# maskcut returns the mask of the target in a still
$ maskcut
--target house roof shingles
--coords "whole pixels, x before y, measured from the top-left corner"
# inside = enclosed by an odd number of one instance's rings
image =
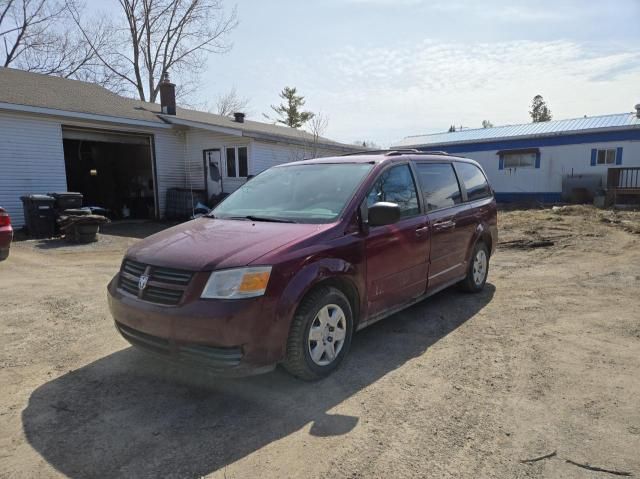
[[[0,103],[4,103],[57,110],[68,112],[99,115],[131,120],[141,120],[162,125],[174,118],[216,127],[229,128],[241,131],[244,136],[263,135],[275,137],[301,142],[314,142],[313,135],[305,131],[277,125],[247,120],[243,123],[239,123],[228,117],[210,113],[187,109],[178,107],[175,117],[171,115],[163,115],[159,104],[137,100],[120,96],[96,84],[87,82],[33,73],[15,69],[0,67]],[[318,145],[335,146],[350,150],[358,149],[355,146],[337,142],[320,136],[317,140]]]

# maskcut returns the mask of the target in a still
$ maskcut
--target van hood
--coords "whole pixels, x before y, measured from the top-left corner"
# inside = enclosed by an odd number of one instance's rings
[[[209,271],[217,269],[246,266],[272,251],[295,241],[307,238],[333,226],[325,224],[297,224],[220,219],[203,217],[179,225],[150,236],[131,247],[126,254],[127,258],[146,264],[193,271]]]

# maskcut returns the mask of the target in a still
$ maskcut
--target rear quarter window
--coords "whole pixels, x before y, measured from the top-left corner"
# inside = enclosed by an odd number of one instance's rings
[[[456,169],[461,180],[466,188],[468,200],[472,201],[492,196],[492,191],[483,172],[475,164],[458,162],[456,164]]]

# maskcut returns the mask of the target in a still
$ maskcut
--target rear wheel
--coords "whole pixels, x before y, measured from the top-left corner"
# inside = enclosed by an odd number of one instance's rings
[[[489,250],[485,243],[480,241],[475,246],[471,258],[466,278],[460,283],[460,285],[464,291],[475,293],[480,292],[484,287],[487,279],[489,266]]]
[[[293,320],[287,344],[287,354],[283,365],[288,372],[303,380],[316,380],[326,376],[336,369],[347,353],[350,345],[353,327],[353,318],[351,305],[345,295],[338,289],[331,287],[322,287],[312,292],[303,299]]]

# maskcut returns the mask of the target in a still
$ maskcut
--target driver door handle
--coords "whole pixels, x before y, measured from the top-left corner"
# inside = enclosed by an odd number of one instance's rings
[[[455,221],[451,220],[441,220],[443,221],[438,221],[433,224],[434,228],[437,230],[444,230],[454,228],[456,224]]]
[[[416,228],[415,232],[418,237],[422,236],[424,234],[428,231],[429,227],[430,226],[427,225],[423,226]]]

